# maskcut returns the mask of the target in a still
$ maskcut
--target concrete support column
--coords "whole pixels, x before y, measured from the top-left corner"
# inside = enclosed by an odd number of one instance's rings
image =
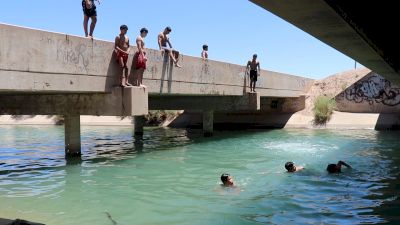
[[[81,154],[81,147],[80,126],[80,115],[65,115],[64,121],[65,123],[65,150],[66,156],[80,156]]]
[[[134,135],[139,135],[139,136],[143,135],[143,129],[145,122],[145,117],[143,116],[134,116]]]
[[[208,137],[213,135],[213,118],[214,112],[211,110],[207,110],[209,111],[203,111],[203,132],[204,136]]]

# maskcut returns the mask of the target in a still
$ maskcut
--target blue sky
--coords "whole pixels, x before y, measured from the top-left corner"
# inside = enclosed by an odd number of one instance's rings
[[[157,48],[157,34],[167,26],[172,26],[171,43],[185,55],[200,56],[201,46],[205,43],[209,45],[209,55],[210,59],[238,64],[245,64],[251,57],[253,53],[257,53],[263,69],[320,79],[338,72],[355,68],[353,60],[265,10],[246,0],[208,0],[194,1],[172,0],[163,1],[159,0],[103,0],[98,8],[98,21],[94,36],[100,39],[112,41],[119,32],[119,26],[126,23],[129,28],[128,34],[132,39],[137,35],[140,28],[147,27],[150,32],[145,43],[148,48]],[[0,22],[22,26],[83,36],[81,0],[52,1],[48,0],[19,0],[17,1],[2,1],[0,9]]]

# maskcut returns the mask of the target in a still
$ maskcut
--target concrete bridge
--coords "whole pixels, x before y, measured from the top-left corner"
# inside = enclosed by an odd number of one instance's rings
[[[304,94],[312,83],[311,79],[263,70],[257,84],[257,93],[248,93],[248,79],[245,75],[245,67],[211,60],[205,61],[199,58],[182,55],[180,59],[184,68],[174,68],[168,57],[164,57],[159,51],[149,49],[147,52],[149,60],[143,81],[147,88],[139,87],[122,88],[118,86],[120,70],[115,58],[114,44],[110,42],[79,37],[69,35],[0,24],[0,76],[3,80],[0,84],[0,114],[25,115],[65,115],[65,146],[67,155],[80,155],[80,115],[135,116],[135,133],[143,132],[144,115],[150,110],[161,109],[199,110],[203,112],[203,129],[206,134],[213,132],[213,111],[256,111],[264,107],[268,107],[274,99],[287,100],[287,104],[296,101],[296,106],[292,110],[301,110],[304,105]],[[136,73],[132,66],[133,55],[136,49],[134,46],[128,59],[131,77]]]
[[[284,1],[280,0],[249,0],[301,29],[325,43],[357,61],[400,86],[400,58],[398,50],[400,46],[400,33],[395,31],[400,17],[396,1],[387,1],[383,2],[371,1],[322,0],[288,0]]]

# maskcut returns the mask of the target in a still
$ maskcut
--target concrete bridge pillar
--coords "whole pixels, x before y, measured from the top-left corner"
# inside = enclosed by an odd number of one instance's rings
[[[143,134],[143,129],[145,122],[145,117],[143,116],[134,116],[134,135],[137,135],[142,136]]]
[[[81,154],[81,147],[80,126],[80,115],[65,115],[64,121],[65,123],[65,150],[66,156],[80,156]]]
[[[214,112],[211,110],[206,110],[208,111],[203,111],[203,132],[204,136],[208,137],[213,135],[213,118]]]

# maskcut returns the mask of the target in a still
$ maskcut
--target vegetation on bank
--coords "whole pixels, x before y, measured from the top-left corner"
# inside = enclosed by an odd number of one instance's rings
[[[145,116],[146,121],[147,125],[153,126],[157,126],[161,125],[166,121],[174,119],[178,114],[179,116],[179,112],[174,110],[150,110],[148,115]]]
[[[314,116],[314,120],[315,124],[321,125],[322,124],[326,124],[329,120],[332,114],[335,107],[336,107],[336,103],[335,99],[325,96],[319,96],[315,99],[314,104],[314,110],[313,108]]]

